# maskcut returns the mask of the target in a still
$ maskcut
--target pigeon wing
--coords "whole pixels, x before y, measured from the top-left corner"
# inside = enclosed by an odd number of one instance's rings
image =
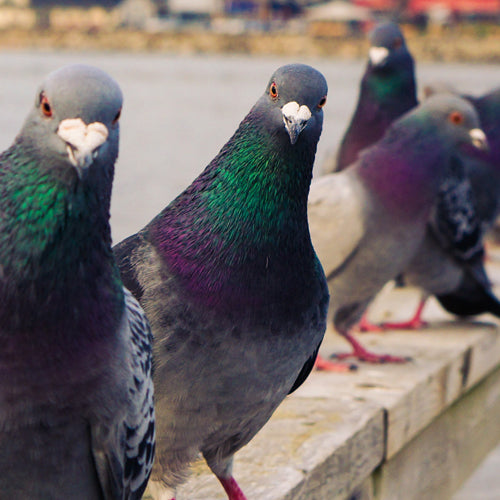
[[[318,181],[312,183],[308,203],[308,216],[312,242],[323,268],[327,278],[344,264],[356,251],[365,232],[364,224],[365,218],[362,200],[361,186],[356,182],[354,177],[347,171],[321,177]]]
[[[102,489],[104,493],[104,498],[121,498],[129,500],[140,499],[146,487],[153,465],[155,442],[155,420],[153,400],[152,361],[152,334],[143,310],[128,290],[124,288],[127,320],[124,329],[125,342],[130,348],[128,379],[128,402],[125,411],[121,413],[112,433],[105,433],[102,428],[93,429],[92,438],[93,455]]]

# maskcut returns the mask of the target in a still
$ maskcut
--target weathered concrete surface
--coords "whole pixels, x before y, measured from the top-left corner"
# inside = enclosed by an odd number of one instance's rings
[[[384,411],[376,404],[347,397],[331,398],[316,397],[305,394],[300,396],[287,398],[267,425],[249,445],[238,453],[234,473],[243,489],[249,497],[264,500],[293,499],[343,499],[361,483],[382,460],[384,451]],[[201,461],[195,465],[193,475],[188,484],[180,490],[177,500],[226,499],[225,494],[213,475],[208,472],[206,467]]]

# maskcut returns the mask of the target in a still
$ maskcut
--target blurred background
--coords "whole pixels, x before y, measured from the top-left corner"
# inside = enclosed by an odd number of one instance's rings
[[[377,20],[388,17],[402,24],[415,56],[436,60],[468,60],[497,61],[499,57],[500,28],[498,24],[500,12],[500,0],[337,0],[331,1],[293,0],[36,0],[0,0],[0,46],[26,47],[103,48],[125,50],[175,51],[184,53],[221,52],[263,54],[331,55],[333,47],[337,57],[359,57],[362,53],[365,34]],[[416,37],[419,43],[411,42]]]

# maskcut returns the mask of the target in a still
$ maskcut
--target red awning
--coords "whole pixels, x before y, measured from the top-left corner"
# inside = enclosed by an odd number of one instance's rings
[[[472,13],[491,13],[500,12],[500,0],[410,0],[408,3],[408,10],[412,12],[428,11],[430,9],[437,6],[441,6],[454,11]]]
[[[408,0],[408,11],[413,12],[427,11],[438,6],[459,12],[474,13],[500,13],[500,0]],[[353,3],[357,5],[370,8],[374,10],[392,10],[398,7],[398,0],[353,0]]]

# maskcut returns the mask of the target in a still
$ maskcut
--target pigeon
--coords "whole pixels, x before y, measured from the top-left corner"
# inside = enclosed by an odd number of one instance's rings
[[[440,189],[436,210],[429,226],[428,234],[421,251],[405,273],[405,279],[409,284],[419,287],[424,291],[414,314],[409,320],[383,323],[382,329],[418,329],[427,325],[421,318],[428,298],[434,294],[446,311],[459,316],[467,316],[488,312],[495,314],[498,309],[497,300],[493,293],[483,265],[484,251],[483,238],[493,225],[500,212],[500,143],[498,139],[500,131],[500,121],[497,116],[500,109],[500,88],[496,88],[479,97],[460,95],[474,105],[487,139],[487,147],[478,149],[468,145],[456,152],[446,180]],[[468,269],[465,280],[470,283],[465,288],[467,297],[460,298],[460,308],[449,304],[455,302],[452,298],[460,285],[464,269]],[[441,84],[427,87],[427,96],[443,93],[460,94],[456,89],[448,85]],[[474,297],[475,305],[465,303]],[[472,296],[471,286],[478,287]]]
[[[124,283],[141,303],[151,324],[155,342],[155,399],[157,418],[157,458],[148,489],[156,498],[174,498],[176,489],[186,476],[190,463],[201,453],[231,500],[243,500],[245,496],[231,473],[234,454],[252,439],[287,395],[301,385],[313,367],[326,327],[328,291],[322,268],[311,243],[307,218],[307,200],[318,141],[322,130],[323,110],[327,97],[327,83],[322,74],[308,65],[293,64],[280,67],[271,77],[262,95],[218,154],[192,184],[141,230],[115,246],[114,250]]]
[[[324,166],[322,170],[326,173],[344,169],[356,161],[361,150],[375,143],[380,140],[391,123],[418,104],[415,78],[414,61],[406,45],[404,37],[397,24],[390,22],[384,22],[377,25],[370,34],[370,42],[369,57],[365,71],[361,81],[358,102],[350,123],[341,141],[337,155],[336,164]]]
[[[466,155],[462,155],[464,160],[465,172],[470,181],[478,217],[480,219],[483,233],[489,231],[500,214],[500,87],[496,87],[478,98],[470,96],[465,96],[474,106],[480,117],[481,126],[487,136],[488,148],[479,152],[473,151]]]
[[[49,74],[37,91],[33,106],[16,140],[0,157],[0,378],[4,381],[0,388],[0,490],[4,498],[35,499],[140,499],[152,469],[155,437],[152,374],[152,334],[145,316],[137,301],[123,287],[112,251],[109,212],[114,166],[117,157],[122,93],[117,83],[102,70],[86,65],[69,65]]]
[[[442,181],[454,149],[462,144],[475,142],[484,135],[480,129],[477,114],[469,103],[455,96],[443,95],[431,98],[393,123],[379,142],[362,152],[355,163],[342,171],[321,177],[311,184],[308,209],[311,235],[314,247],[325,271],[331,297],[329,314],[332,318],[335,329],[353,345],[353,354],[361,360],[371,362],[402,362],[407,359],[388,355],[378,355],[367,351],[348,333],[360,319],[368,304],[386,283],[405,270],[425,238],[427,225]],[[328,366],[326,362],[318,367],[329,369],[346,369],[341,366]]]
[[[442,84],[438,85],[428,86],[428,96],[438,93],[450,93],[459,95],[473,104],[479,116],[482,128],[486,134],[488,147],[480,151],[467,145],[457,155],[457,161],[463,162],[464,174],[469,180],[477,216],[481,224],[482,232],[486,233],[493,225],[500,212],[500,87],[496,87],[479,97],[468,95],[460,95],[459,91],[448,85]]]
[[[436,205],[428,225],[428,229],[424,244],[404,274],[405,282],[423,289],[423,295],[413,317],[408,321],[385,323],[381,326],[386,329],[418,329],[426,324],[421,318],[427,298],[434,295],[446,311],[458,316],[464,317],[485,313],[500,316],[500,303],[494,294],[484,266],[484,235],[493,225],[500,211],[500,144],[498,136],[500,124],[497,113],[500,109],[500,89],[495,89],[479,98],[465,97],[474,105],[487,139],[475,145],[484,145],[478,150],[468,145],[455,153],[444,182],[441,186]]]

